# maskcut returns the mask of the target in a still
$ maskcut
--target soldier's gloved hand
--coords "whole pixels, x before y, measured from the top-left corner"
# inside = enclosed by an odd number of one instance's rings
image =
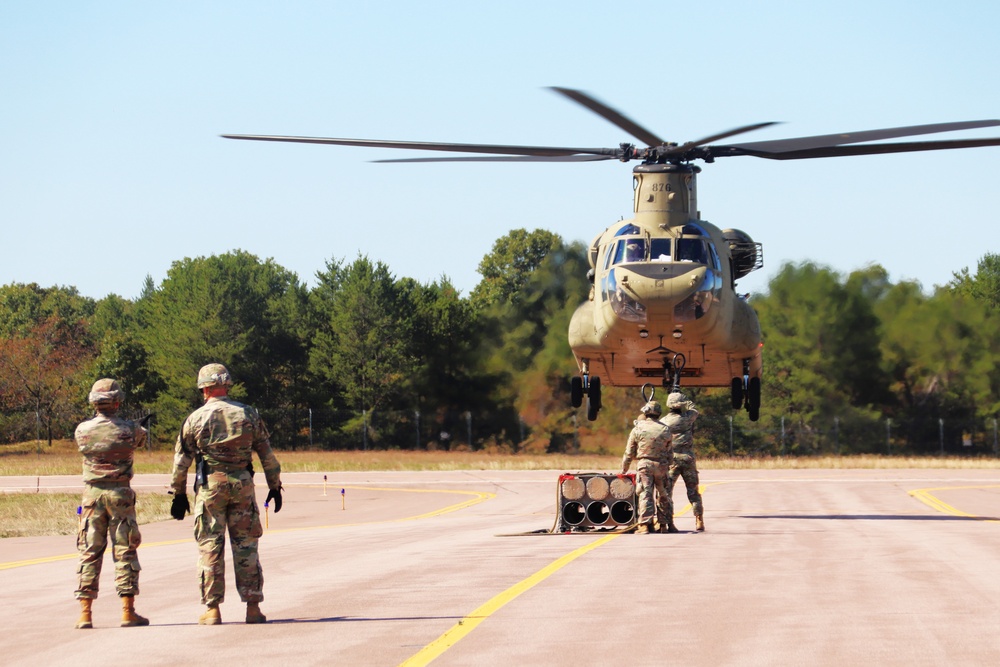
[[[148,427],[149,422],[155,413],[151,413],[139,420],[140,427],[141,426],[144,428]]]
[[[170,512],[172,517],[177,520],[183,520],[186,513],[190,512],[190,507],[188,499],[185,493],[179,493],[174,495],[171,505]]]
[[[265,500],[265,504],[270,504],[273,499],[274,501],[274,509],[275,513],[279,512],[282,506],[282,487],[279,484],[279,488],[270,490]]]

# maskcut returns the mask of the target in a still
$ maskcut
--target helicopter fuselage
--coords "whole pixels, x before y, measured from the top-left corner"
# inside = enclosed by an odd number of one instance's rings
[[[592,242],[589,255],[594,282],[589,299],[576,310],[569,328],[569,342],[582,373],[599,377],[611,386],[639,386],[659,380],[665,385],[728,387],[737,378],[761,377],[761,335],[757,316],[745,298],[737,294],[734,280],[760,265],[760,247],[740,232],[724,232],[699,217],[696,204],[696,167],[690,165],[646,164],[635,168],[635,218],[609,227]],[[746,252],[752,252],[752,269],[746,266]]]

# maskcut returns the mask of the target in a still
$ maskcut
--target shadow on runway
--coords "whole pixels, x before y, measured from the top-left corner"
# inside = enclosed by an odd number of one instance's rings
[[[378,618],[356,617],[346,617],[304,618],[294,618],[269,620],[267,624],[324,623],[357,622],[380,622],[403,621],[440,620],[461,620],[464,616],[424,616],[402,617],[384,617]]]
[[[911,521],[968,521],[977,522],[990,521],[994,522],[1000,520],[996,517],[974,516],[911,515],[741,515],[733,518],[758,519],[831,520],[888,520]]]

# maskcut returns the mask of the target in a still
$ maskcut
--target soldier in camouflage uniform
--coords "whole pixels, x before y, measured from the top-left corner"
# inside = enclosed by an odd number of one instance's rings
[[[637,534],[648,534],[653,527],[654,518],[658,520],[662,531],[670,517],[667,511],[667,500],[665,484],[671,459],[671,436],[666,426],[658,420],[662,411],[658,401],[649,401],[642,409],[640,416],[629,436],[622,462],[622,474],[627,473],[632,461],[636,460],[636,472],[639,500],[639,523]]]
[[[667,405],[669,412],[663,421],[669,427],[673,441],[673,461],[669,469],[667,484],[668,500],[668,516],[673,526],[673,505],[672,496],[674,485],[679,477],[683,478],[688,500],[692,507],[697,531],[705,531],[702,499],[699,489],[699,479],[693,446],[693,435],[694,423],[699,413],[681,392],[673,392],[668,396]]]
[[[106,378],[96,381],[87,398],[97,411],[94,417],[78,425],[75,432],[75,441],[83,457],[83,475],[85,486],[82,500],[80,526],[77,541],[80,554],[76,595],[81,604],[81,616],[75,628],[92,628],[92,601],[98,597],[100,573],[109,535],[112,543],[116,590],[123,603],[122,627],[149,625],[148,619],[135,613],[133,597],[139,593],[138,583],[140,567],[136,551],[141,541],[135,510],[135,494],[129,485],[133,474],[133,452],[146,442],[146,431],[140,425],[116,416],[124,394],[115,380]]]
[[[227,528],[231,545],[237,590],[246,607],[246,623],[266,623],[266,618],[261,612],[263,576],[258,556],[258,539],[263,532],[255,496],[251,455],[255,451],[262,465],[269,491],[267,502],[274,500],[274,512],[280,511],[282,503],[279,463],[271,449],[268,432],[257,411],[228,397],[228,389],[232,384],[231,376],[223,364],[204,365],[199,371],[197,384],[206,403],[187,417],[177,438],[171,485],[174,496],[170,514],[180,521],[190,509],[186,493],[188,471],[193,461],[200,460],[197,470],[204,466],[204,479],[195,480],[194,535],[199,547],[199,563],[201,599],[208,609],[199,618],[199,624],[213,625],[221,623],[220,604],[224,601],[225,583],[224,547]]]

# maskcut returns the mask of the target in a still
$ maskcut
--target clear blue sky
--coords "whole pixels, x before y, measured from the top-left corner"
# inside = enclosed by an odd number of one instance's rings
[[[632,139],[617,127],[543,88],[554,85],[584,89],[669,140],[686,141],[761,120],[784,124],[743,136],[748,141],[946,121],[1000,118],[1000,4],[982,1],[800,2],[335,2],[11,2],[0,3],[0,282],[75,285],[86,296],[137,296],[148,273],[158,285],[174,260],[242,249],[276,261],[310,283],[329,259],[367,257],[385,262],[395,275],[430,282],[446,274],[466,294],[480,280],[475,268],[496,239],[515,227],[543,228],[586,243],[612,222],[632,214],[631,166],[613,162],[573,164],[371,164],[369,160],[414,155],[360,148],[229,141],[219,133],[257,133],[412,140],[610,147]],[[846,273],[874,262],[886,266],[892,280],[919,280],[928,290],[1000,247],[1000,151],[1000,147],[944,152],[780,162],[742,157],[705,165],[698,184],[702,216],[721,227],[740,227],[764,244],[765,269],[741,281],[741,290],[761,291],[782,262],[812,260]],[[937,136],[1000,136],[1000,129]]]

